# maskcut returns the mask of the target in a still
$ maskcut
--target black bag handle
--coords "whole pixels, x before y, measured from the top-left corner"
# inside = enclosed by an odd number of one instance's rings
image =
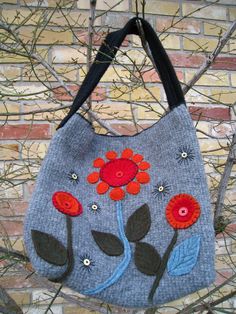
[[[139,30],[137,26],[138,19],[141,22],[145,37],[149,45],[154,61],[159,72],[159,75],[164,87],[170,110],[173,109],[181,104],[185,104],[184,96],[179,82],[174,69],[160,41],[152,27],[147,21],[141,18],[136,17],[129,20],[123,28],[117,31],[109,33],[100,48],[96,56],[95,60],[85,78],[80,88],[66,117],[61,122],[58,127],[59,128],[63,126],[77,111],[87,99],[99,82],[101,78],[111,63],[127,34],[134,34],[139,35]]]

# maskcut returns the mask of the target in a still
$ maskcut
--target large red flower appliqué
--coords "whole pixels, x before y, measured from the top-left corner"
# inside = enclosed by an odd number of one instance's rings
[[[71,216],[77,216],[81,214],[82,214],[83,210],[82,206],[78,200],[72,195],[69,193],[68,192],[58,191],[53,194],[52,199],[53,204],[57,210],[64,214]]]
[[[145,171],[150,168],[150,164],[144,160],[143,156],[139,154],[134,154],[130,148],[126,148],[118,158],[118,154],[114,151],[108,151],[106,154],[107,161],[101,158],[94,159],[93,165],[95,168],[99,168],[101,170],[90,173],[87,178],[88,182],[92,184],[97,184],[97,193],[102,194],[106,193],[110,187],[112,188],[110,192],[110,198],[115,201],[122,200],[125,196],[125,190],[120,187],[126,186],[126,192],[135,195],[139,193],[141,188],[141,184],[147,184],[150,180],[149,174]]]
[[[196,199],[192,196],[188,194],[178,194],[171,198],[166,208],[166,216],[167,220],[172,227],[176,229],[182,229],[190,227],[190,226],[196,222],[199,217],[201,212],[200,210],[200,206]]]

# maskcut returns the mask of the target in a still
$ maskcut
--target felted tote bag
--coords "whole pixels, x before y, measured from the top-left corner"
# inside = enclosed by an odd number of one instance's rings
[[[25,243],[30,260],[37,272],[53,281],[60,282],[84,295],[100,299],[105,302],[126,307],[138,307],[143,308],[161,304],[177,299],[207,286],[213,282],[215,277],[214,264],[214,232],[210,208],[209,195],[202,160],[194,126],[185,104],[183,93],[171,63],[155,32],[147,21],[139,19],[166,93],[169,106],[169,112],[151,127],[133,136],[112,136],[96,134],[91,124],[76,112],[92,92],[113,59],[122,42],[127,34],[138,34],[137,18],[133,18],[120,30],[109,33],[101,47],[75,99],[67,116],[63,119],[51,141],[49,148],[38,175],[36,185],[25,220]]]

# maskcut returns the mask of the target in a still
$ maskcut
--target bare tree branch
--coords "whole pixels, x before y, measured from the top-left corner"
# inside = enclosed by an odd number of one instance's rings
[[[55,301],[58,296],[60,292],[63,287],[63,285],[60,285],[60,286],[56,292],[52,299],[47,307],[46,311],[45,309],[45,314],[47,314],[50,310],[51,312],[51,307]]]
[[[193,309],[200,303],[203,302],[207,303],[204,300],[211,296],[222,288],[226,285],[233,282],[234,279],[235,281],[236,275],[236,274],[235,274],[230,277],[231,278],[226,279],[223,283],[217,286],[213,289],[211,290],[206,294],[204,296],[200,297],[195,301],[186,307],[182,310],[179,311],[178,314],[187,314],[192,313]]]
[[[0,313],[5,314],[23,314],[22,310],[20,308],[17,304],[10,296],[3,287],[0,286]]]
[[[200,68],[191,80],[184,86],[183,91],[185,95],[195,84],[209,68],[213,63],[228,41],[233,33],[236,29],[236,21],[234,21],[230,26],[228,29],[220,39],[218,44],[214,51],[208,56],[205,62]]]
[[[14,23],[4,23],[3,28],[13,36],[17,43],[8,42],[7,39],[0,44],[0,50],[23,57],[28,58],[31,68],[30,70],[39,82],[47,87],[47,92],[53,91],[54,87],[48,79],[53,77],[53,82],[57,82],[58,86],[63,88],[69,96],[73,97],[73,93],[60,72],[56,70],[57,66],[47,62],[36,50],[37,42],[42,31],[46,29],[47,24],[37,24],[36,30],[41,27],[41,32],[33,38],[31,47],[29,50],[30,41],[25,44],[18,35],[17,30],[24,26],[24,22],[29,20],[33,14],[34,8],[28,16],[22,23],[13,28]],[[136,313],[136,310],[129,310],[117,308],[111,309],[109,305],[100,304],[100,301],[94,300],[87,297],[81,297],[77,294],[72,294],[63,291],[62,286],[58,287],[44,278],[38,276],[30,271],[30,267],[29,258],[20,252],[12,250],[10,245],[10,250],[0,247],[0,252],[7,264],[6,268],[2,272],[3,276],[10,269],[16,269],[27,278],[30,277],[44,287],[55,293],[46,311],[49,312],[57,296],[61,296],[68,302],[102,313]],[[235,275],[232,277],[203,296],[180,311],[175,308],[178,313],[186,314],[193,313],[198,311],[212,313],[216,310],[215,306],[234,296],[236,292],[231,292],[220,298],[221,288],[227,285],[227,287],[234,284]],[[122,69],[127,70],[130,76],[128,84],[126,80],[121,79],[121,82],[127,87],[129,93],[134,92],[137,87],[142,87],[151,95],[153,99],[158,105],[159,101],[148,88],[143,77],[144,70],[150,71],[150,64],[146,65],[147,57],[140,65],[132,61],[126,50],[122,55],[128,60],[127,64],[122,64]],[[229,206],[224,205],[226,191],[235,157],[235,134],[232,142],[222,178],[215,179],[216,184],[212,190],[214,191],[218,188],[219,195],[216,203],[215,220],[222,215],[223,208],[228,210]],[[236,28],[236,22],[233,22],[225,34],[221,37],[215,50],[208,56],[206,61],[195,75],[183,89],[185,94],[190,88],[195,92],[194,85],[210,67],[214,62],[216,58],[228,41],[233,32]],[[94,25],[94,20],[110,11],[116,6],[120,4],[123,0],[120,1],[105,11],[96,15],[96,0],[90,0],[90,17],[88,31],[88,46],[83,43],[87,48],[87,53],[82,53],[87,56],[87,72],[91,64],[92,54],[97,49],[92,47],[94,33],[98,30]],[[94,120],[111,134],[120,135],[117,131],[113,130],[109,124],[105,121],[100,119],[100,114],[110,114],[106,113],[105,106],[103,102],[99,104],[102,108],[104,112],[94,109],[89,111],[91,104],[91,99],[88,98],[82,109],[89,115],[89,120]],[[8,112],[0,114],[2,116],[10,116],[33,115],[38,113],[59,111],[70,107],[70,105],[64,105],[63,99],[55,108],[41,109],[24,112]],[[6,175],[2,180],[12,186],[22,185],[29,179],[23,180],[18,180],[20,166],[17,170],[5,171]],[[77,32],[78,26],[75,22],[75,29],[70,25],[70,21],[67,10],[66,14],[63,8],[58,4],[57,9],[65,19],[68,24],[65,28],[70,30],[77,43],[82,43],[78,37]],[[156,70],[154,61],[144,35],[141,23],[137,22],[143,48]],[[141,104],[138,99],[137,102],[133,101],[127,101],[127,105],[144,107],[149,111],[156,112],[148,101]],[[228,152],[228,147],[220,143],[218,148],[207,149],[203,151],[211,155],[222,149]],[[207,161],[206,164],[211,164],[214,169],[213,178],[215,173],[220,176],[222,172],[216,167],[222,167],[223,163],[219,163],[212,161]],[[173,16],[173,20],[169,28],[174,26],[185,18],[206,7],[212,5],[211,3],[188,14],[176,22],[174,20],[177,14]],[[47,74],[45,80],[36,73],[35,65],[42,65]],[[145,313],[150,314],[154,314],[157,309],[160,314],[165,305],[161,307],[149,309]],[[29,155],[27,161],[21,169],[26,168],[35,163]],[[35,95],[40,93],[25,94],[21,93],[13,96],[10,92],[6,95],[17,97],[20,101],[20,96]],[[11,79],[7,79],[3,86],[12,86],[15,92],[14,83]],[[201,95],[207,98],[213,104],[217,103],[214,98],[197,91]],[[123,91],[114,81],[113,83],[119,92],[124,96],[128,91]],[[144,18],[146,0],[140,1],[142,8],[142,14]],[[209,138],[220,139],[209,134],[204,131],[200,130],[198,131]],[[135,118],[135,112],[131,111],[131,116],[137,130],[138,130]],[[6,313],[1,309],[2,304],[0,301],[0,312],[9,314],[9,308]],[[125,116],[121,118],[126,122],[131,119]],[[233,262],[229,256],[230,261],[229,266],[233,269]],[[199,45],[199,50],[206,52],[203,46]],[[121,65],[116,58],[114,61],[115,65]],[[119,119],[114,113],[112,118]],[[31,174],[30,179],[34,179],[34,175]],[[218,104],[224,104],[220,101],[217,101]],[[202,114],[197,117],[201,120]],[[136,77],[138,72],[140,77]],[[233,124],[231,120],[228,124]],[[16,314],[18,312],[12,312],[12,314]],[[132,67],[129,65],[131,60]],[[216,158],[222,158],[217,155]],[[13,240],[10,237],[9,242]],[[56,26],[56,22],[52,25]],[[19,166],[15,162],[14,165]],[[225,245],[227,250],[227,242]],[[227,135],[223,138],[228,138]],[[224,163],[224,157],[222,157]]]
[[[90,13],[88,31],[88,37],[87,56],[87,74],[91,66],[92,58],[93,39],[94,35],[94,25],[96,9],[96,1],[98,0],[90,0]],[[87,100],[87,104],[89,109],[90,109],[88,112],[89,116],[89,118],[91,118],[90,114],[92,104],[92,99],[91,95],[90,95]]]
[[[17,54],[21,53],[20,54],[29,58],[35,60],[44,66],[58,82],[60,85],[57,87],[63,87],[70,96],[72,96],[72,94],[70,90],[60,77],[52,67],[52,66],[45,61],[42,57],[35,53],[30,53],[23,42],[20,40],[11,28],[11,27],[3,23],[0,23],[0,27],[8,32],[13,35],[17,42],[19,40],[23,48],[25,48],[26,52],[25,53],[17,52]],[[90,110],[89,113],[90,117],[104,128],[111,134],[114,135],[120,135],[120,133],[110,127],[109,123],[105,121],[100,119],[97,114]],[[83,104],[81,108],[86,112],[88,112],[89,108],[87,104]],[[9,53],[13,52],[8,48],[2,46],[4,45],[0,45],[1,50],[8,51]]]
[[[19,252],[15,250],[8,250],[7,248],[1,247],[0,248],[0,253],[3,253],[7,255],[5,256],[11,256],[11,257],[19,259],[23,261],[29,262],[29,258],[25,255],[20,252]]]
[[[236,133],[234,133],[230,147],[230,148],[225,166],[224,171],[219,184],[218,190],[218,194],[216,203],[215,207],[214,220],[215,228],[217,228],[218,219],[222,216],[222,212],[224,205],[224,201],[227,188],[230,176],[233,166],[236,161]]]

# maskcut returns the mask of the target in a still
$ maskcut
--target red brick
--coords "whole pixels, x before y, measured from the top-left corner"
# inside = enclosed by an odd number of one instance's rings
[[[78,31],[77,33],[78,43],[81,44],[87,44],[89,43],[89,39],[88,32],[86,31]],[[106,33],[102,32],[98,33],[94,33],[92,43],[94,45],[100,46],[102,43],[106,35]]]
[[[92,94],[92,100],[94,101],[98,101],[106,99],[106,93],[105,88],[101,87],[97,87]]]
[[[97,32],[99,33],[94,33],[93,38],[93,42],[92,40],[93,45],[98,46],[100,46],[103,42],[107,34],[106,32]],[[78,41],[80,44],[84,44],[88,45],[89,41],[88,31],[78,31],[77,33]],[[129,42],[128,35],[123,42],[122,45],[123,46],[128,46],[129,44]]]
[[[28,202],[22,201],[2,201],[4,202],[0,203],[0,211],[1,215],[5,217],[16,216],[23,216],[28,206]]]
[[[55,98],[61,101],[71,101],[75,98],[71,96],[67,93],[67,91],[62,87],[58,87],[53,90]],[[103,100],[106,98],[105,93],[106,95],[105,89],[102,87],[97,87],[92,94],[92,100],[96,101]],[[77,85],[69,85],[68,87],[72,92],[74,96],[78,92],[79,86]]]
[[[226,229],[225,227],[225,232],[220,232],[222,233],[217,234],[216,238],[218,239],[225,238],[231,238],[235,233],[236,235],[236,222],[235,224],[231,224],[227,225]]]
[[[7,234],[9,236],[22,236],[23,232],[23,222],[21,221],[0,221],[0,227],[1,229],[0,234],[3,235]]]
[[[32,288],[30,287],[36,288],[40,288],[43,286],[41,281],[39,280],[33,279],[32,276],[28,278],[26,278],[26,276],[16,274],[18,275],[11,276],[7,275],[3,276],[0,277],[0,286],[1,286],[6,289],[27,288]]]
[[[235,71],[236,69],[236,57],[217,57],[212,66],[210,67],[213,69],[220,70],[218,69],[227,70]]]
[[[143,72],[142,74],[144,82],[160,82],[160,79],[158,74],[155,69],[151,69],[151,70]],[[179,80],[183,80],[183,72],[181,71],[176,71],[177,76]]]
[[[142,75],[144,82],[160,82],[160,79],[158,74],[155,69],[151,69],[151,70],[146,71],[142,73]]]
[[[141,123],[137,126],[138,128],[138,132],[136,129],[135,125],[132,123],[123,124],[121,123],[111,123],[110,125],[113,129],[117,131],[122,135],[133,135],[139,132],[140,132],[145,129],[149,128],[152,124],[141,124]]]
[[[58,87],[53,89],[54,97],[59,100],[62,101],[72,101],[73,99],[73,97],[69,95],[65,88],[61,87]],[[74,96],[75,96],[79,88],[79,86],[75,85],[70,85],[68,86],[67,86]]]
[[[217,285],[219,285],[223,283],[233,275],[233,271],[231,270],[222,270],[219,272],[217,272],[216,279],[214,284]]]
[[[49,139],[50,137],[50,125],[48,124],[27,124],[11,125],[10,124],[6,125],[0,126],[0,139],[6,140],[9,139]]]
[[[226,228],[227,233],[232,234],[232,233],[236,233],[236,223],[232,224],[229,224]]]
[[[206,108],[194,106],[190,106],[189,109],[189,113],[190,111],[193,120],[202,120],[206,121],[211,120],[230,120],[230,112],[229,108]]]
[[[0,260],[0,269],[2,269],[8,265],[8,264],[7,260]]]
[[[193,55],[186,53],[170,53],[169,56],[174,66],[178,67],[197,68],[203,64],[206,59],[205,58],[203,55]]]

